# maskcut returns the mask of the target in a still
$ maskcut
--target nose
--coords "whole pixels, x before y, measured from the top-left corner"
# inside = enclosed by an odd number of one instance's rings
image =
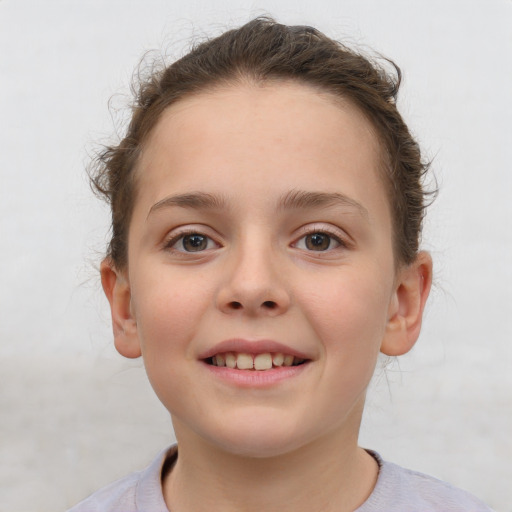
[[[250,316],[276,316],[282,314],[288,310],[290,305],[290,295],[284,270],[280,263],[281,258],[269,249],[264,250],[253,247],[243,248],[226,261],[225,277],[217,294],[217,307],[223,312],[229,314],[244,314]]]

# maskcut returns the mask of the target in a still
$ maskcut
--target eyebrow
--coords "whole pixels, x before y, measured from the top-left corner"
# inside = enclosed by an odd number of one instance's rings
[[[292,190],[284,195],[278,202],[277,210],[286,210],[316,208],[322,208],[336,206],[348,207],[356,209],[364,218],[369,219],[369,214],[367,209],[357,201],[343,194],[335,192],[325,192]],[[219,210],[228,208],[228,201],[222,196],[201,192],[190,192],[192,193],[180,194],[166,197],[153,205],[148,212],[148,217],[156,211],[167,208],[174,207],[178,207],[203,210]]]
[[[356,209],[360,214],[368,220],[369,216],[368,210],[361,204],[353,199],[343,194],[335,192],[319,192],[309,191],[293,190],[284,195],[279,204],[279,209],[299,209],[318,208],[336,206],[348,207]]]
[[[153,213],[161,209],[172,207],[177,207],[208,210],[216,209],[218,210],[226,208],[227,202],[224,198],[220,196],[202,192],[193,192],[189,193],[169,196],[159,201],[152,206],[148,213],[148,217]]]

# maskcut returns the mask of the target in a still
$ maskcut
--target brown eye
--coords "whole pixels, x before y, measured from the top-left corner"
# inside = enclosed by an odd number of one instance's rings
[[[191,234],[183,236],[182,241],[182,246],[185,251],[190,252],[194,252],[201,251],[207,248],[208,244],[208,237],[200,234]]]
[[[332,239],[331,236],[327,235],[328,234],[317,232],[319,233],[313,233],[305,237],[305,245],[307,249],[315,251],[324,251],[330,248]]]
[[[178,235],[166,244],[166,249],[170,249],[174,251],[191,253],[192,252],[200,252],[211,249],[217,248],[219,246],[209,237],[200,233],[190,233],[188,234],[184,234]]]
[[[312,232],[301,237],[298,241],[293,244],[296,248],[307,251],[324,252],[333,250],[345,245],[343,241],[335,235],[322,231],[318,231],[316,232]]]

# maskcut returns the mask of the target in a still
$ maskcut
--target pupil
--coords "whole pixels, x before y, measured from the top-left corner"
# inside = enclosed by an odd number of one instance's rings
[[[207,244],[207,237],[197,234],[191,234],[193,235],[188,235],[183,238],[183,245],[186,250],[191,252],[198,251],[205,249]]]
[[[329,248],[330,242],[330,236],[320,233],[315,233],[310,235],[306,239],[306,245],[308,249],[315,250],[325,250]]]

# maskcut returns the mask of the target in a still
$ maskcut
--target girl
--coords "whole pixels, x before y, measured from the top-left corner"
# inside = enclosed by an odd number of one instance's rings
[[[395,106],[401,72],[393,75],[312,28],[284,26],[262,17],[201,45],[142,85],[125,139],[102,153],[94,183],[111,204],[113,236],[101,270],[102,284],[111,307],[115,346],[124,357],[143,357],[152,387],[171,414],[178,444],[164,451],[147,469],[115,483],[76,506],[73,511],[197,512],[202,511],[483,511],[489,509],[473,497],[442,482],[383,461],[378,454],[356,445],[366,392],[379,352],[393,357],[408,352],[417,340],[432,278],[432,258],[418,248],[426,194],[421,183],[427,167]]]

